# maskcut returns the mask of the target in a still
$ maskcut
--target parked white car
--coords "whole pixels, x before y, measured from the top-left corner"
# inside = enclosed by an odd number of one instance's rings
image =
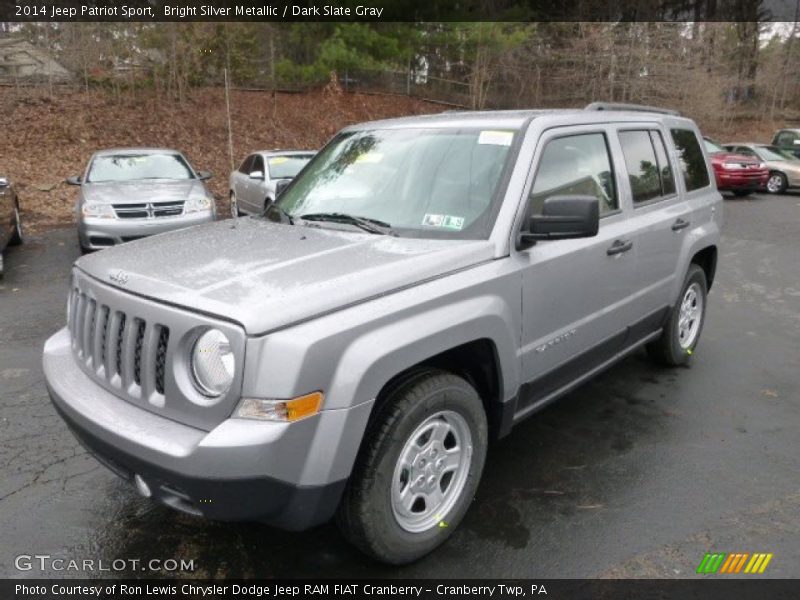
[[[231,214],[234,218],[247,214],[259,214],[265,209],[266,205],[274,201],[277,195],[277,186],[279,182],[292,180],[315,155],[314,151],[293,151],[273,150],[271,151],[258,151],[246,157],[237,169],[231,173],[229,182]]]

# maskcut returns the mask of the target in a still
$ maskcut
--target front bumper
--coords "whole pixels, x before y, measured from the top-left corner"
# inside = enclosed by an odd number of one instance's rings
[[[183,512],[219,520],[257,520],[289,530],[302,530],[327,521],[335,511],[346,483],[346,478],[308,484],[301,481],[303,474],[326,460],[314,454],[313,448],[320,448],[320,438],[327,438],[333,429],[344,435],[355,435],[367,420],[371,402],[346,410],[323,411],[317,415],[291,424],[228,418],[210,432],[185,425],[139,408],[100,387],[81,370],[73,357],[68,331],[62,330],[46,341],[43,358],[45,381],[53,404],[79,441],[107,467],[130,482],[137,474],[146,482],[155,500]],[[296,474],[297,480],[292,481],[277,472]]]
[[[199,212],[170,217],[147,218],[139,219],[99,218],[80,217],[78,224],[78,232],[81,245],[85,248],[95,250],[104,248],[140,238],[176,230],[213,221],[214,217],[213,210]]]

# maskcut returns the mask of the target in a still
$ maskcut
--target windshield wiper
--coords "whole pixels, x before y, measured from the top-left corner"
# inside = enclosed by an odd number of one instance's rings
[[[371,233],[385,235],[390,234],[395,235],[389,223],[375,219],[351,215],[345,213],[333,212],[328,213],[312,213],[300,215],[299,218],[306,221],[325,221],[339,223],[351,224]]]

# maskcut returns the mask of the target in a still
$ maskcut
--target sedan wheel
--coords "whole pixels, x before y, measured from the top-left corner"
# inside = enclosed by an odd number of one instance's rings
[[[231,192],[230,196],[230,200],[231,218],[235,218],[239,217],[241,213],[239,211],[238,207],[238,203],[235,192]]]
[[[767,183],[766,188],[768,192],[774,194],[778,194],[782,193],[786,190],[788,183],[785,175],[781,173],[776,172],[771,174],[769,178]]]
[[[15,207],[15,223],[11,238],[8,245],[18,245],[22,244],[23,240],[23,235],[22,231],[21,220],[18,207]]]

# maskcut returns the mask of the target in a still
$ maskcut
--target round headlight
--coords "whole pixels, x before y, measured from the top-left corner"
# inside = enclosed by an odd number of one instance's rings
[[[192,373],[195,385],[202,394],[212,397],[217,397],[227,392],[231,385],[234,377],[235,361],[228,339],[220,330],[210,329],[201,335],[194,344],[191,359]]]

